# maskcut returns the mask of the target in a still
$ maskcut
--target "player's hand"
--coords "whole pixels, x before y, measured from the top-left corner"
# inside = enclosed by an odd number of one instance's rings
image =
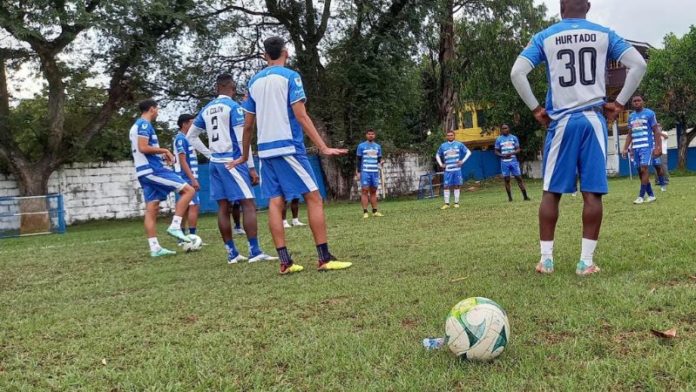
[[[617,118],[620,113],[624,110],[624,106],[616,102],[612,102],[604,104],[603,108],[607,123],[610,124],[614,122]]]
[[[653,154],[652,154],[654,158],[657,158],[661,156],[662,154],[662,150],[661,146],[659,147],[655,147],[653,150]]]
[[[460,161],[458,161],[456,165],[458,166],[456,167],[460,167],[462,166],[464,162]]]
[[[320,150],[320,154],[324,156],[337,156],[346,155],[349,151],[346,149],[331,148],[327,146],[321,149]]]
[[[225,165],[228,170],[231,169],[235,168],[237,166],[242,164],[246,162],[246,158],[245,160],[243,156],[242,157],[226,163]]]
[[[541,106],[538,106],[537,108],[533,110],[533,115],[536,121],[544,127],[546,128],[550,125],[551,119],[548,114],[546,110],[546,109]]]
[[[355,180],[357,181],[359,179],[360,175],[360,173],[356,171],[354,177]]]
[[[621,153],[622,158],[625,159],[627,158],[627,150],[623,150]]]
[[[169,150],[165,149],[164,150],[163,154],[167,164],[171,165],[175,162],[175,158],[174,156]]]
[[[252,185],[257,185],[259,182],[259,176],[256,171],[255,168],[249,168],[249,173],[251,180]]]
[[[200,189],[200,185],[197,179],[194,178],[191,183],[192,187],[197,191],[201,190]]]

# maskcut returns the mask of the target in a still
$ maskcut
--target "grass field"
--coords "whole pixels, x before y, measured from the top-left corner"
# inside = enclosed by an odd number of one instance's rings
[[[439,211],[440,200],[383,202],[384,218],[363,220],[358,204],[335,203],[327,208],[332,252],[355,265],[350,270],[321,274],[314,270],[315,251],[308,228],[289,229],[290,250],[307,271],[290,276],[278,276],[276,263],[227,266],[213,216],[202,218],[200,235],[210,244],[199,253],[181,254],[168,259],[150,260],[140,221],[96,222],[70,227],[67,235],[0,240],[0,390],[87,390],[110,391],[153,390],[286,390],[433,391],[456,390],[580,390],[696,390],[696,280],[690,276],[696,275],[696,177],[676,177],[668,192],[651,205],[632,206],[639,183],[625,179],[611,181],[611,194],[605,198],[605,223],[595,260],[604,269],[599,275],[581,279],[573,273],[579,255],[581,198],[564,197],[556,240],[556,274],[537,277],[533,267],[538,260],[537,213],[540,183],[529,184],[534,201],[507,203],[501,183],[492,183],[475,192],[462,194],[462,209]],[[424,337],[443,334],[445,316],[453,304],[471,295],[492,298],[507,310],[511,324],[511,342],[501,357],[489,364],[459,362],[446,351],[425,352],[420,343]],[[662,341],[651,335],[650,329],[677,328],[677,339]],[[264,214],[260,215],[263,248],[274,254]],[[159,236],[164,246],[174,242]]]

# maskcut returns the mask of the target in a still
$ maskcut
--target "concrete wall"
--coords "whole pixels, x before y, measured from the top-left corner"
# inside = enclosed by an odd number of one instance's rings
[[[80,163],[67,165],[52,174],[48,183],[49,193],[62,193],[64,197],[65,218],[67,224],[93,219],[142,217],[145,206],[139,184],[136,178],[132,160],[112,163]],[[0,196],[17,196],[19,193],[15,179],[11,176],[0,175]],[[161,210],[167,212],[171,211],[173,204],[173,195],[169,200],[161,204]]]
[[[431,160],[412,153],[386,156],[383,168],[384,180],[386,191],[386,196],[396,196],[416,192],[418,189],[420,175],[425,174],[431,170]],[[354,181],[351,198],[355,199],[359,198],[360,192],[360,186],[358,181]],[[382,196],[382,190],[380,186],[378,195]]]

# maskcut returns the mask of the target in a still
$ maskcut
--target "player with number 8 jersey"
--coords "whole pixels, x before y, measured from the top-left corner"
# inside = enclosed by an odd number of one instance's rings
[[[606,173],[607,120],[612,123],[639,84],[645,72],[646,64],[639,52],[609,28],[585,20],[590,4],[587,0],[561,0],[561,21],[534,35],[529,44],[521,53],[511,71],[512,82],[523,100],[533,112],[535,118],[548,129],[544,150],[542,203],[539,212],[541,258],[536,271],[543,273],[553,272],[553,241],[561,194],[576,192],[576,175],[580,176],[580,187],[584,197],[582,253],[575,272],[579,275],[587,275],[600,271],[592,260],[602,222],[602,195],[608,192]],[[605,104],[606,88],[605,74],[609,60],[620,61],[628,70],[624,87],[614,102]],[[535,97],[527,78],[528,73],[541,63],[546,63],[548,89],[545,108],[541,107]]]

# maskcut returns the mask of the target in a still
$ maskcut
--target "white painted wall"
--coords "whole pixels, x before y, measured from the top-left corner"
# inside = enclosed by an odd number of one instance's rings
[[[396,196],[416,192],[418,189],[420,176],[432,170],[430,158],[423,158],[416,154],[410,153],[394,156],[386,156],[384,161],[383,172],[386,191],[386,196]],[[358,181],[354,181],[351,196],[352,199],[358,199],[360,195],[360,186]],[[382,195],[381,185],[378,190],[378,195]]]

